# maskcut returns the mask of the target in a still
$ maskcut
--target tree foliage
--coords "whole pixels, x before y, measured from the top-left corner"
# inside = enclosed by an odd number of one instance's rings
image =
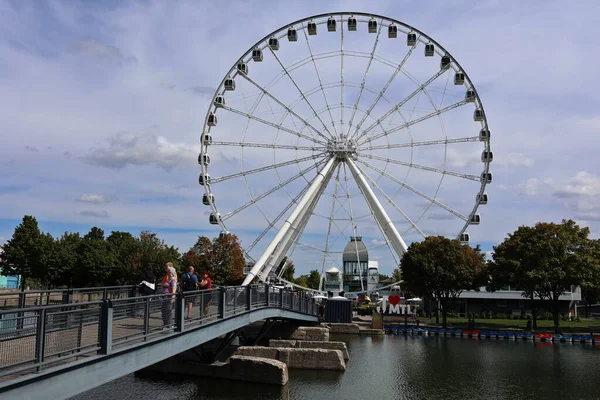
[[[200,236],[190,250],[183,255],[182,260],[184,266],[194,266],[195,270],[199,272],[209,272],[212,280],[215,284],[226,285],[233,285],[241,283],[244,277],[243,272],[245,265],[245,260],[240,242],[236,235],[229,234],[221,237],[216,237],[211,241],[208,237]]]
[[[506,285],[521,289],[524,296],[532,299],[536,296],[547,302],[548,308],[553,312],[555,329],[558,333],[560,323],[559,314],[559,297],[566,292],[571,291],[572,286],[592,284],[596,278],[594,257],[595,245],[588,239],[589,229],[579,227],[573,220],[563,220],[560,224],[539,222],[533,227],[521,226],[501,243],[494,247],[493,261],[490,265],[490,290],[497,290]]]
[[[44,265],[45,260],[43,258],[44,251],[47,244],[45,239],[39,229],[36,218],[27,214],[15,229],[13,236],[3,246],[3,251],[0,255],[3,274],[11,276],[18,275],[22,277],[21,281],[24,286],[27,279],[36,279],[43,275]]]
[[[447,314],[454,301],[463,290],[479,289],[483,277],[484,263],[485,256],[481,251],[479,247],[473,248],[467,245],[462,245],[458,240],[451,240],[441,236],[429,236],[422,242],[415,242],[410,245],[402,260],[401,267],[406,289],[416,295],[433,298],[439,302],[443,318],[443,327],[447,326]]]

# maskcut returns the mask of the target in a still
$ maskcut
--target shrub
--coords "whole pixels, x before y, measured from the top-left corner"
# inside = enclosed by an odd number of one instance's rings
[[[551,320],[553,320],[553,317],[552,313],[546,312],[545,312],[540,319]]]
[[[499,319],[506,319],[507,317],[507,315],[503,313],[497,313],[496,318]]]
[[[492,319],[493,317],[491,311],[486,311],[485,314],[485,318],[488,319]]]

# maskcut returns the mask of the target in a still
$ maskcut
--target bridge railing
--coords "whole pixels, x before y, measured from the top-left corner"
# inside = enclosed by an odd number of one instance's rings
[[[240,314],[266,307],[288,309],[306,314],[317,315],[317,308],[313,299],[307,293],[278,288],[268,285],[249,285],[247,286],[228,287],[164,295],[165,294],[45,306],[0,311],[0,381],[12,378],[18,375],[36,371],[91,355],[109,354],[115,349],[146,341],[171,332],[176,334]]]
[[[6,292],[0,293],[0,310],[4,310],[62,304],[98,301],[106,299],[112,299],[136,296],[138,285],[127,285],[125,286],[113,286],[86,288],[53,289],[45,290],[20,291]]]

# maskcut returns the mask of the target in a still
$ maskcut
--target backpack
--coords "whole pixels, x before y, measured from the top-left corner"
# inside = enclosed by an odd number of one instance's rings
[[[197,290],[196,288],[196,284],[193,279],[193,274],[192,274],[188,272],[182,276],[182,289],[185,291],[192,291]]]

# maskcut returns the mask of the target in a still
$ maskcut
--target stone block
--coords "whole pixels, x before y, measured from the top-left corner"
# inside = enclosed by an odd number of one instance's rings
[[[358,324],[352,323],[328,323],[323,325],[328,326],[330,334],[359,334],[360,328]]]
[[[229,363],[229,379],[239,380],[247,382],[256,382],[284,386],[288,381],[288,368],[286,364],[277,360],[256,357],[242,356],[231,356]]]
[[[346,367],[342,352],[339,350],[304,348],[281,348],[279,351],[279,359],[287,364],[290,369],[310,369],[333,370],[339,370],[344,371]]]
[[[296,340],[324,341],[329,341],[329,329],[325,327],[298,327],[289,339]]]
[[[269,342],[269,347],[297,347],[297,343],[300,341],[292,340],[288,340],[270,339]]]
[[[257,357],[272,359],[278,359],[278,348],[271,347],[257,346],[241,346],[236,350],[235,355]]]
[[[341,351],[343,356],[344,360],[349,360],[349,355],[346,344],[345,342],[337,341],[299,341],[296,343],[296,347],[301,348],[317,348],[324,349],[337,350]]]

